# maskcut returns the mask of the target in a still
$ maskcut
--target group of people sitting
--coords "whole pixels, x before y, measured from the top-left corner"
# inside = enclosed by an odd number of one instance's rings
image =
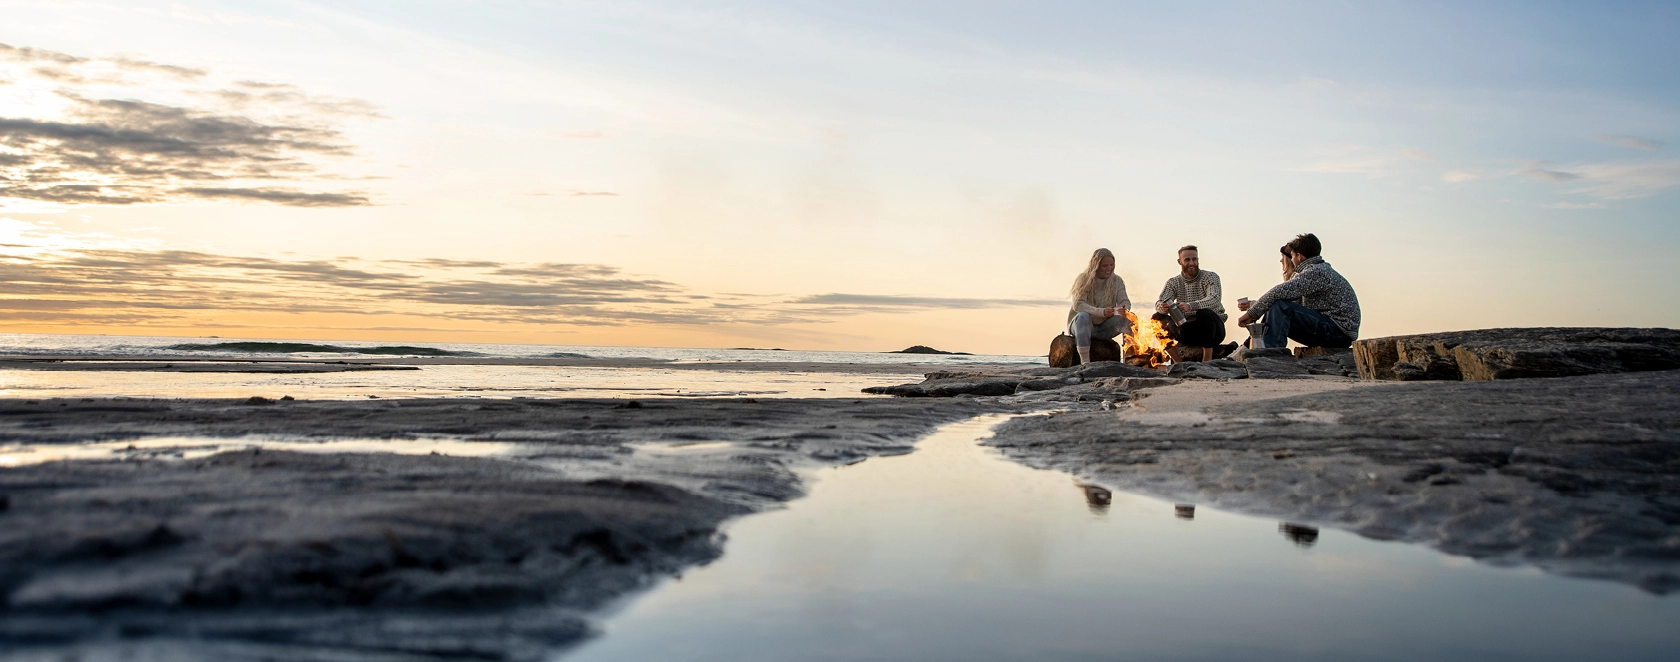
[[[1280,248],[1284,280],[1255,300],[1240,299],[1238,324],[1246,328],[1259,323],[1255,337],[1265,347],[1286,347],[1290,339],[1309,347],[1346,348],[1357,338],[1361,317],[1358,300],[1351,285],[1322,258],[1320,239],[1311,233],[1299,235]],[[1218,274],[1200,268],[1198,248],[1192,244],[1178,249],[1179,274],[1169,279],[1158,297],[1153,318],[1160,321],[1176,344],[1173,360],[1209,360],[1231,354],[1239,343],[1225,343],[1228,315],[1222,303],[1222,289]],[[1101,247],[1094,252],[1085,271],[1076,278],[1071,289],[1072,305],[1068,314],[1068,331],[1074,338],[1081,363],[1089,363],[1092,338],[1110,339],[1131,333],[1131,323],[1127,313],[1131,306],[1123,280],[1114,273],[1115,261],[1112,251]]]

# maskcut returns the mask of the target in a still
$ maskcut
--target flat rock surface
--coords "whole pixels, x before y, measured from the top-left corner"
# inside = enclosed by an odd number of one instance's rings
[[[518,457],[293,452],[250,448],[197,457],[154,446],[111,452],[110,459],[0,465],[0,656],[127,658],[137,636],[154,659],[309,660],[376,659],[547,659],[556,647],[588,635],[590,610],[721,554],[717,526],[729,517],[773,507],[804,492],[797,470],[910,452],[913,440],[937,425],[981,412],[973,400],[644,400],[410,400],[377,402],[285,401],[256,405],[232,401],[79,399],[0,402],[0,431],[13,457],[86,442],[168,437],[412,440],[444,437],[507,444],[523,449]]]
[[[1011,457],[1032,466],[1059,469],[1111,487],[1301,522],[1352,530],[1368,537],[1425,543],[1447,552],[1502,563],[1527,563],[1552,572],[1627,582],[1660,594],[1680,587],[1680,371],[1661,371],[1513,381],[1402,384],[1315,377],[1293,380],[1192,381],[1133,394],[1137,400],[1115,412],[1076,412],[1020,418],[1004,425],[990,442]]]
[[[1413,381],[1428,380],[1484,380],[1568,376],[1637,371],[1680,369],[1680,329],[1652,328],[1541,327],[1486,329],[1364,339],[1353,343],[1359,372],[1366,379]]]

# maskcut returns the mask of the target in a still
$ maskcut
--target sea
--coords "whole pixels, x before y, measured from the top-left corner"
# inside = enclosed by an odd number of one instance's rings
[[[109,371],[0,369],[0,397],[120,397],[159,398],[282,397],[332,399],[442,397],[483,398],[528,397],[864,397],[861,388],[917,381],[928,366],[1043,365],[1044,356],[821,351],[777,348],[699,348],[353,341],[250,338],[27,334],[0,334],[0,357],[92,356],[144,360],[154,365],[157,359],[175,357],[233,362],[269,359],[402,359],[436,357],[464,364],[420,365],[417,369],[323,373],[175,372],[152,369]],[[520,365],[521,360],[559,365]]]

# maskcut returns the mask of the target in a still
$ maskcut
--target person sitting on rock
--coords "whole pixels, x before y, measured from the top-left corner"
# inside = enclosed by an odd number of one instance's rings
[[[1217,348],[1220,355],[1229,354],[1237,345],[1222,346],[1226,335],[1225,325],[1228,317],[1222,305],[1222,291],[1220,279],[1216,273],[1199,269],[1199,249],[1192,244],[1179,248],[1177,261],[1182,272],[1167,281],[1156,303],[1157,312],[1153,317],[1167,329],[1169,336],[1181,346],[1189,348],[1200,348],[1199,358],[1204,361],[1213,359]],[[1169,306],[1176,306],[1186,319],[1182,325],[1174,324],[1169,314]],[[1175,360],[1182,360],[1181,352],[1175,352]]]
[[[1245,326],[1264,316],[1266,347],[1283,348],[1291,338],[1308,347],[1347,348],[1357,339],[1361,318],[1359,303],[1351,284],[1320,257],[1321,243],[1315,235],[1309,233],[1296,236],[1288,245],[1295,274],[1246,306],[1239,301],[1239,308],[1245,311],[1237,322]]]
[[[1130,331],[1130,321],[1126,315],[1130,305],[1123,280],[1114,273],[1115,257],[1107,248],[1099,248],[1093,254],[1086,269],[1076,277],[1070,291],[1072,302],[1068,315],[1068,330],[1075,340],[1075,345],[1081,364],[1089,364],[1092,338],[1111,339]]]

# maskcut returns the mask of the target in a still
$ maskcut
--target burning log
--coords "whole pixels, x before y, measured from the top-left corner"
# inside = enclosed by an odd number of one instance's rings
[[[1157,368],[1170,362],[1170,355],[1168,349],[1177,345],[1169,336],[1167,329],[1157,320],[1152,317],[1140,318],[1129,310],[1125,312],[1131,323],[1131,333],[1125,336],[1125,362],[1140,367]]]

